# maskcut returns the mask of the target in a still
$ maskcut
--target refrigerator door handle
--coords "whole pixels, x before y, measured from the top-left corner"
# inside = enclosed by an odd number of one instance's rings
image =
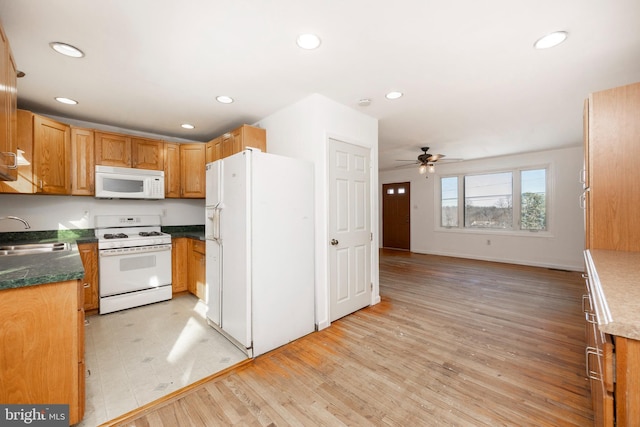
[[[213,240],[220,242],[220,211],[222,211],[218,208],[214,208],[212,218],[213,222],[212,226],[212,232]]]

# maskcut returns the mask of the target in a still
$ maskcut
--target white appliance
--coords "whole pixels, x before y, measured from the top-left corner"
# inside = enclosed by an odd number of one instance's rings
[[[250,357],[255,357],[314,331],[315,327],[314,300],[314,226],[313,165],[308,162],[250,149],[206,165],[206,250],[207,316],[209,324],[218,330]]]
[[[99,261],[99,279],[100,315],[125,309],[171,299],[172,298],[171,243],[171,235],[161,232],[160,215],[136,215],[130,216],[103,215],[95,217],[95,234],[98,239]]]
[[[95,165],[95,198],[144,199],[164,199],[164,171],[141,169],[115,167]]]

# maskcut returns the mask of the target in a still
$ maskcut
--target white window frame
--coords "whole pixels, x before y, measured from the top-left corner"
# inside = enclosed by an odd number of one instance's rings
[[[553,185],[553,168],[551,163],[492,170],[476,170],[456,173],[437,175],[437,183],[434,187],[435,225],[435,231],[444,232],[479,234],[511,235],[539,237],[553,237],[553,210],[554,206]],[[468,175],[477,175],[499,173],[512,172],[513,186],[512,190],[513,218],[513,227],[508,229],[488,228],[466,228],[464,220],[464,177]],[[546,230],[521,230],[521,171],[545,169],[545,190]],[[441,186],[441,178],[458,177],[458,226],[442,227]]]

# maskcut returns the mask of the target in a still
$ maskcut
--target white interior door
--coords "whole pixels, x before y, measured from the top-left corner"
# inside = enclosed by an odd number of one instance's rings
[[[330,297],[330,320],[333,321],[369,305],[371,301],[371,267],[370,184],[370,149],[339,141],[330,138],[329,143],[329,195],[330,199],[329,214],[329,251]]]

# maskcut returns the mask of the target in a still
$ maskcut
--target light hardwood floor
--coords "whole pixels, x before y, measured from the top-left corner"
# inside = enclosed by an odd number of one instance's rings
[[[155,404],[143,408],[110,424],[121,426],[197,426],[258,425],[267,426],[306,425],[468,426],[589,426],[593,423],[588,383],[585,378],[584,321],[581,306],[584,283],[579,273],[391,251],[381,251],[380,271],[381,303],[343,318],[324,330],[312,334]]]

